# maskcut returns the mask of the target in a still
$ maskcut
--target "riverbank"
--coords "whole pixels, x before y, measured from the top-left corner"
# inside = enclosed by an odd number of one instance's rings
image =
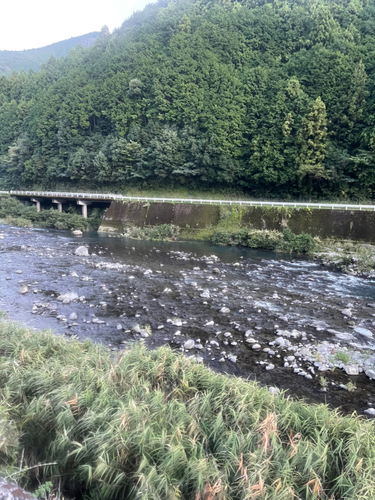
[[[134,227],[130,226],[119,236],[121,237],[139,240],[168,241],[182,241],[186,240],[207,241],[215,245],[235,246],[266,250],[281,253],[287,253],[304,254],[314,258],[326,266],[333,266],[345,273],[355,276],[375,277],[375,245],[347,240],[324,239],[313,237],[307,233],[295,234],[286,228],[282,232],[274,230],[251,230],[244,228],[233,230],[215,230],[208,228],[194,231],[189,228],[181,229],[177,226],[169,224],[164,224],[151,227]]]
[[[101,222],[103,214],[103,210],[95,209],[90,213],[87,219],[83,218],[77,211],[65,212],[60,212],[54,209],[44,210],[37,212],[36,207],[32,205],[25,205],[15,198],[5,194],[0,194],[0,224],[9,224],[21,227],[55,228],[61,230],[79,230],[84,231],[97,230]]]
[[[199,228],[192,228],[188,224],[184,227],[172,224],[158,224],[148,227],[139,227],[128,224],[119,236],[133,239],[163,241],[182,241],[186,240],[207,241],[216,245],[238,246],[282,252],[291,252],[307,254],[316,258],[325,265],[333,265],[348,274],[375,277],[375,246],[370,244],[346,240],[325,239],[314,237],[307,233],[294,234],[289,228],[282,231],[262,229],[250,229],[239,226],[241,210],[225,208],[217,226],[205,225]],[[90,213],[88,218],[84,219],[79,213],[60,212],[53,209],[37,212],[34,206],[26,206],[15,198],[8,195],[0,195],[0,223],[24,227],[55,228],[61,230],[78,230],[82,231],[97,230],[102,222],[103,210],[95,209]],[[276,210],[275,214],[279,214],[281,210]]]
[[[1,434],[2,474],[11,475],[32,488],[37,476],[42,483],[50,481],[52,490],[66,491],[80,499],[83,492],[92,499],[109,498],[174,499],[178,497],[194,500],[248,497],[317,499],[334,496],[338,499],[360,498],[371,500],[375,489],[375,438],[373,424],[356,416],[345,417],[323,405],[313,405],[289,400],[253,382],[214,373],[206,367],[173,352],[167,346],[151,352],[139,343],[115,354],[104,347],[87,341],[82,343],[43,332],[39,332],[2,320],[0,324],[0,385],[2,393]],[[25,470],[39,463],[52,465]],[[24,470],[19,473],[21,455]]]

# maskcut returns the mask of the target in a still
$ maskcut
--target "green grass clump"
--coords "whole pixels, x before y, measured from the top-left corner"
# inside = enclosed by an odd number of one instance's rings
[[[180,229],[178,226],[171,224],[163,224],[150,227],[131,227],[127,229],[126,236],[134,239],[153,240],[161,240],[176,239],[180,233]]]
[[[64,230],[79,229],[85,231],[98,228],[102,219],[102,210],[94,208],[91,212],[90,216],[86,219],[79,214],[74,212],[60,212],[52,208],[48,210],[37,211],[35,206],[29,206],[25,205],[15,198],[8,195],[1,194],[0,197],[0,219],[4,223],[12,224],[17,226],[26,227],[30,227],[35,226],[45,228],[54,228]]]
[[[351,359],[349,354],[342,351],[340,351],[336,353],[334,358],[335,360],[336,361],[341,362],[345,364],[347,364],[350,362],[350,358]]]
[[[355,272],[359,274],[367,274],[375,271],[375,246],[371,244],[366,244],[359,241],[341,240],[329,239],[329,240],[318,241],[317,256],[323,260],[331,263],[346,272]]]
[[[29,487],[35,474],[42,483],[52,482],[54,487],[91,500],[122,499],[163,500],[232,500],[261,499],[274,500],[373,499],[375,488],[375,436],[373,424],[356,416],[343,416],[324,405],[311,405],[272,395],[254,382],[216,373],[164,347],[151,352],[140,343],[114,359],[107,348],[88,342],[69,341],[46,332],[36,333],[3,320],[0,324],[0,404],[5,410],[6,424],[17,430],[18,438],[13,444],[13,454],[0,455],[9,472],[18,474],[20,454],[27,468],[39,463],[55,464],[28,471]]]
[[[316,247],[316,243],[314,239],[311,235],[305,233],[295,234],[287,228],[282,233],[275,230],[249,230],[244,228],[234,232],[222,231],[216,231],[212,238],[212,243],[216,244],[225,245],[243,246],[246,247],[280,251],[285,252],[312,253]]]

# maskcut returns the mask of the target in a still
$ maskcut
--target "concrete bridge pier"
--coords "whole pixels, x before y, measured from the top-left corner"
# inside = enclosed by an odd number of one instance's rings
[[[31,201],[36,204],[37,212],[40,212],[41,208],[41,204],[42,200],[41,198],[31,198]]]
[[[92,203],[91,201],[81,200],[77,200],[77,205],[83,206],[82,207],[82,216],[85,218],[87,218],[87,206],[91,205]]]
[[[65,201],[67,200],[61,199],[52,199],[52,203],[55,204],[57,204],[57,208],[59,212],[62,212],[62,204],[67,202]]]

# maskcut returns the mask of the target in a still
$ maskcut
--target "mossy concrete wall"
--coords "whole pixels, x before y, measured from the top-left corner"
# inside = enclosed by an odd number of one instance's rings
[[[120,233],[130,226],[144,227],[165,224],[174,224],[184,229],[184,236],[189,232],[198,234],[204,229],[205,238],[211,231],[220,230],[234,231],[243,227],[257,229],[282,230],[287,227],[297,234],[304,232],[324,238],[331,237],[375,242],[375,212],[365,211],[345,211],[318,209],[235,206],[223,205],[189,204],[129,202],[113,201],[105,215],[99,231]]]

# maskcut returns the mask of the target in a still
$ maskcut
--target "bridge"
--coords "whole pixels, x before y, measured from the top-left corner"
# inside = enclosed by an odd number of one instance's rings
[[[63,211],[63,204],[68,201],[75,201],[77,205],[82,206],[82,213],[83,217],[87,218],[87,207],[94,202],[102,202],[106,203],[114,201],[129,201],[152,202],[177,203],[204,204],[237,205],[242,206],[300,208],[308,208],[334,210],[354,210],[375,211],[375,205],[348,204],[330,203],[314,203],[292,202],[270,201],[230,200],[219,200],[188,198],[147,197],[137,196],[128,196],[117,194],[107,194],[75,192],[29,191],[22,191],[12,190],[10,191],[0,191],[0,193],[7,194],[23,199],[27,198],[35,204],[38,211],[40,211],[43,201],[49,200],[56,205],[59,211]]]

